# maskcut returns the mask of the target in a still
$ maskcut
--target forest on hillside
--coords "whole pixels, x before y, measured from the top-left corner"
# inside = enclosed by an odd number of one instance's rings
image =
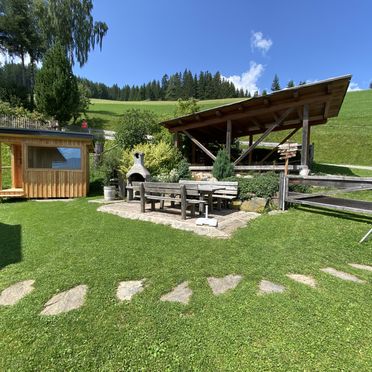
[[[121,87],[116,84],[109,86],[102,83],[93,82],[87,79],[79,78],[79,80],[87,89],[90,98],[108,99],[112,100],[131,101],[154,100],[167,100],[171,101],[179,99],[186,99],[191,97],[202,100],[207,99],[233,98],[240,97],[249,97],[250,93],[241,89],[237,89],[232,82],[223,79],[220,73],[201,72],[197,75],[186,69],[183,73],[176,73],[169,76],[166,73],[161,80],[153,80],[145,84],[131,86],[127,84]]]

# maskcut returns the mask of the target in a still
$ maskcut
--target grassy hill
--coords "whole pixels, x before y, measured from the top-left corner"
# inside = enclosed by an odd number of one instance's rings
[[[350,164],[365,165],[372,165],[372,90],[352,92],[347,93],[343,106],[338,117],[330,120],[327,124],[312,128],[311,136],[311,140],[315,145],[315,161],[322,163]],[[176,102],[153,102],[149,101],[141,102],[125,102],[93,99],[88,114],[90,124],[96,127],[111,129],[115,129],[124,110],[131,108],[141,108],[151,110],[159,114],[163,117],[172,117],[175,107]],[[224,99],[220,100],[199,101],[199,104],[202,109],[210,108],[240,100],[241,99]],[[268,137],[267,141],[278,140],[283,136],[283,131],[281,134],[275,133]],[[301,140],[301,133],[294,138],[297,142]]]

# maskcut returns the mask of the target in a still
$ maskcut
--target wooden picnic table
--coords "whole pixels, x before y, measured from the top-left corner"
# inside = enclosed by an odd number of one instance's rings
[[[216,191],[223,190],[226,188],[222,186],[211,185],[205,184],[198,184],[198,191],[200,195],[198,200],[204,200],[204,197],[207,196],[209,209],[212,213],[213,209],[213,195]],[[204,211],[204,204],[200,202],[199,209],[199,213],[205,212]]]

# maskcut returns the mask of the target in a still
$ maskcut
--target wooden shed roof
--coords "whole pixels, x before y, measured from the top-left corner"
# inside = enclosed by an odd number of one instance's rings
[[[62,140],[67,139],[71,139],[85,141],[93,141],[93,135],[86,133],[74,132],[66,131],[48,130],[38,129],[20,128],[4,127],[0,127],[0,136],[32,137],[48,137],[54,139],[60,139]]]
[[[275,130],[285,130],[302,126],[302,107],[307,104],[309,108],[309,125],[325,124],[330,117],[337,117],[351,79],[351,75],[343,76],[285,89],[263,96],[254,97],[237,102],[202,111],[189,115],[162,122],[161,124],[172,132],[179,132],[186,131],[193,134],[197,139],[211,141],[215,140],[224,141],[226,137],[226,122],[231,119],[232,129],[232,138],[263,133],[282,117],[285,118]]]

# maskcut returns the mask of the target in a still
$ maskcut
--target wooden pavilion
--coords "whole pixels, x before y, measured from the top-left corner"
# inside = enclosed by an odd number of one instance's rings
[[[261,170],[282,170],[285,166],[280,162],[271,158],[275,155],[279,145],[287,141],[302,128],[302,144],[299,164],[291,165],[290,169],[299,170],[307,174],[309,165],[310,132],[312,126],[325,124],[329,118],[337,116],[341,107],[351,79],[351,75],[339,77],[285,89],[263,96],[259,96],[166,121],[162,123],[174,136],[175,146],[179,146],[181,134],[191,140],[191,147],[186,155],[191,163],[190,170],[195,171],[210,171],[216,155],[216,149],[224,145],[234,164],[236,171]],[[253,153],[270,133],[284,130],[282,140],[261,158],[254,161]],[[235,141],[243,136],[249,139],[249,147],[236,154],[232,154],[232,147]],[[254,142],[253,135],[257,138]]]
[[[9,128],[0,128],[0,144],[5,144],[10,147],[11,159],[10,169],[11,173],[11,183],[10,187],[3,188],[3,172],[6,167],[1,165],[1,146],[0,149],[0,197],[37,198],[69,198],[86,196],[89,186],[89,152],[93,150],[93,136],[89,134],[48,130]]]

